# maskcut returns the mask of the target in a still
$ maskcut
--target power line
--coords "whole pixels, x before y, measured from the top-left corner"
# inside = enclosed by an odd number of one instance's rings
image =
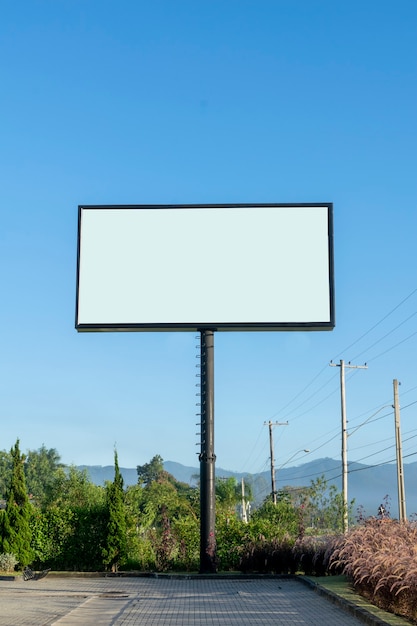
[[[272,414],[271,419],[277,415],[279,413],[280,413],[284,412],[287,408],[289,406],[299,398],[317,379],[327,368],[327,363],[300,392],[296,394],[296,396],[291,399],[282,409],[273,415]],[[324,386],[327,384],[326,382]],[[308,401],[309,397],[308,399],[305,401]]]
[[[391,310],[382,318],[368,330],[364,333],[357,339],[348,346],[331,360],[335,360],[339,358],[341,354],[346,352],[374,330],[376,328],[399,308],[417,292],[417,288],[416,288],[397,305]]]
[[[292,416],[291,421],[298,419],[313,411],[337,392],[336,388],[312,405],[308,405],[320,392],[333,382],[334,377],[332,377],[310,393],[305,399],[292,408],[289,408],[308,391],[312,388],[325,371],[327,366],[325,365],[318,372],[308,383],[285,404],[281,410],[274,413],[272,418],[279,414],[282,419],[286,419]],[[377,328],[395,312],[417,293],[417,288],[414,288],[411,292],[366,331],[344,349],[346,351],[356,345]],[[361,356],[379,344],[404,324],[417,315],[417,311],[414,312],[381,337],[359,353],[357,356]],[[413,338],[417,334],[417,330],[406,337],[370,359],[368,361],[373,361],[381,357],[397,347]],[[383,419],[393,413],[389,412],[380,416],[375,417],[375,415],[368,417],[364,423],[370,424]],[[316,447],[312,452],[318,451],[337,437],[332,437]],[[350,419],[350,423],[362,417],[366,412],[360,415]],[[354,370],[348,378],[359,373]],[[403,394],[409,393],[417,387],[415,386]],[[414,403],[412,403],[401,408],[405,409]],[[299,411],[305,406],[305,410]]]
[[[396,461],[395,457],[394,459],[390,459],[389,461],[385,461],[374,465],[366,465],[365,467],[352,469],[351,468],[350,473],[351,473],[359,471],[363,471],[382,466],[383,465],[387,465],[395,462]],[[403,456],[405,457],[403,458],[408,458],[417,455],[417,451]]]
[[[413,313],[399,324],[384,335],[379,339],[369,346],[364,350],[353,358],[353,360],[356,360],[366,352],[371,349],[382,341],[387,337],[393,333],[399,328],[416,315],[417,315],[417,311]]]
[[[367,360],[369,361],[367,362],[374,361],[389,352],[410,339],[416,335],[417,335],[417,330],[410,335],[405,338],[392,346],[381,353]]]

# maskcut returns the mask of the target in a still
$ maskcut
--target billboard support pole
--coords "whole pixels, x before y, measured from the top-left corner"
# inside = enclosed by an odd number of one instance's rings
[[[200,465],[200,573],[215,573],[217,569],[215,526],[215,463],[216,457],[214,453],[214,334],[213,329],[200,329],[201,383],[201,449],[199,457]]]

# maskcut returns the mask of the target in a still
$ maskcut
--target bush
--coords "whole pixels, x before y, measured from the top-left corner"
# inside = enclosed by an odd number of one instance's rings
[[[352,582],[356,590],[381,608],[406,617],[411,620],[417,620],[417,524],[410,522],[399,522],[395,520],[369,518],[364,524],[353,529],[345,536],[341,537],[335,546],[330,561],[332,567],[342,567],[344,572]]]
[[[10,553],[3,553],[1,554],[0,555],[0,571],[5,572],[10,572],[14,571],[18,561],[15,555]]]
[[[326,575],[329,571],[329,560],[338,537],[336,536],[323,536],[314,537],[309,536],[298,539],[295,543],[293,549],[294,559],[297,564],[297,571],[302,571],[305,575],[322,576]]]
[[[297,569],[293,551],[294,540],[289,536],[278,539],[266,540],[265,536],[261,536],[255,541],[250,541],[243,547],[239,565],[239,569],[244,572],[272,573],[277,574],[294,574]]]
[[[231,516],[220,513],[216,519],[216,548],[217,566],[220,571],[232,571],[238,569],[243,547],[245,543],[244,536],[248,526],[235,516]]]

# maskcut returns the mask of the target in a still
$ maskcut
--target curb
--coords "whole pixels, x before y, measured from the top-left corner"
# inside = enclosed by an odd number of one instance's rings
[[[355,617],[361,622],[370,626],[393,626],[390,623],[374,615],[365,609],[342,597],[329,590],[305,576],[300,575],[295,577],[299,581],[308,586],[316,593],[326,598],[334,604],[335,604],[346,612]]]

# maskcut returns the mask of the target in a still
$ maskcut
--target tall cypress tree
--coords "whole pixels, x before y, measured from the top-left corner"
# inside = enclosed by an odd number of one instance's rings
[[[25,457],[20,453],[19,444],[19,440],[17,440],[15,446],[11,449],[12,467],[12,473],[10,487],[8,491],[6,509],[3,516],[2,535],[2,551],[5,553],[10,553],[15,555],[21,567],[25,566],[32,562],[33,558],[33,551],[31,547],[31,538],[30,521],[32,513],[32,506],[29,501],[26,488],[24,469],[24,463]]]
[[[124,500],[123,479],[119,469],[117,451],[115,450],[114,458],[115,472],[113,483],[108,483],[106,487],[106,499],[108,519],[107,526],[106,544],[103,550],[103,563],[114,572],[117,572],[120,564],[126,556],[127,552],[127,537],[126,512]]]

